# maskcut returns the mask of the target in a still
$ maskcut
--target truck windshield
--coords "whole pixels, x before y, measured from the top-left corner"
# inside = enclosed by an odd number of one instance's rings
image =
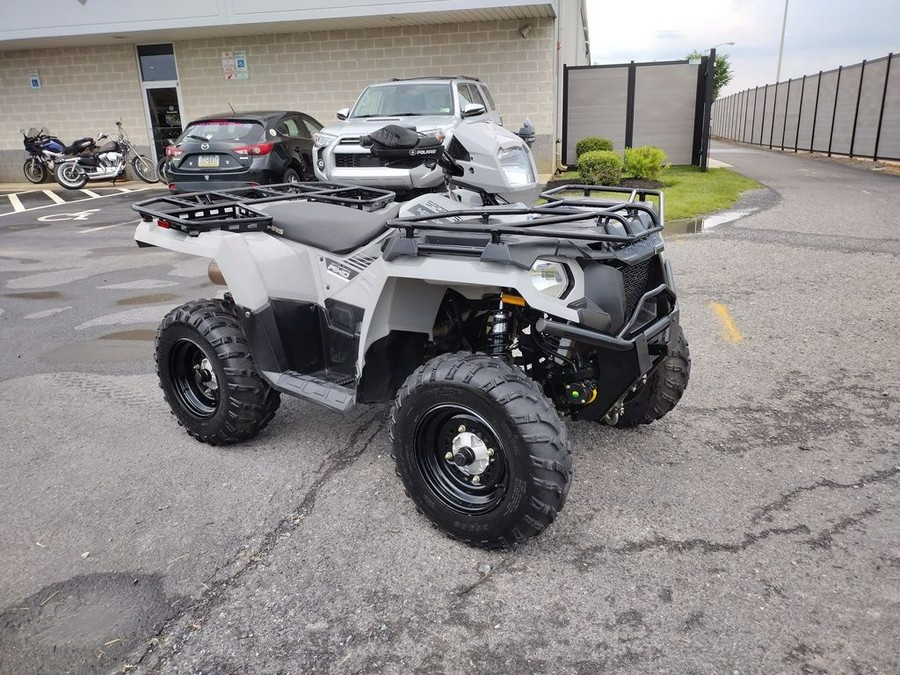
[[[452,90],[449,83],[393,83],[384,85],[370,86],[363,92],[350,115],[351,118],[359,118],[389,116],[433,115],[450,115],[454,113]]]

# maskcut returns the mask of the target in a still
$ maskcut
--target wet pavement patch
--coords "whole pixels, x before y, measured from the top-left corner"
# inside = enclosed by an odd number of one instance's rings
[[[125,298],[117,301],[116,304],[122,306],[140,306],[156,304],[177,300],[179,296],[169,293],[157,293],[155,294],[150,294]]]
[[[47,363],[56,365],[94,363],[128,363],[153,358],[153,348],[152,341],[155,336],[155,329],[136,329],[104,335],[95,340],[61,346],[44,353],[42,357]]]
[[[129,652],[158,631],[162,623],[174,615],[173,601],[166,597],[161,576],[157,575],[118,573],[98,573],[78,576],[46,587],[29,597],[15,603],[0,613],[0,672],[21,675],[74,672],[83,673],[107,672],[120,663]]]
[[[59,291],[30,291],[28,292],[20,292],[3,294],[3,297],[28,300],[39,300],[60,299],[65,296]]]

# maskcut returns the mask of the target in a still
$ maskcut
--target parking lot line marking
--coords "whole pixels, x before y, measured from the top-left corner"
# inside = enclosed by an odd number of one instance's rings
[[[50,190],[43,190],[42,192],[53,201],[58,204],[62,204],[66,203],[65,200],[58,196],[54,191]]]
[[[12,206],[14,212],[21,212],[25,210],[24,206],[16,194],[12,193],[7,195]]]
[[[95,227],[83,230],[78,230],[81,234],[94,232],[112,228],[122,225],[134,224],[140,219],[123,223]]]
[[[53,208],[59,205],[55,203],[26,209],[24,210],[28,212],[47,208]],[[96,199],[102,199],[110,197],[118,197],[122,195],[119,193],[110,193],[103,195],[99,195],[93,198]],[[154,187],[146,187],[136,188],[128,192],[134,193],[142,191],[154,189]],[[18,213],[15,211],[5,213],[0,213],[0,218]],[[77,199],[67,203],[72,203],[84,201],[88,201],[92,198],[85,198],[83,199]]]
[[[84,189],[81,190],[81,192],[93,198],[97,198],[101,196],[97,193],[90,190]]]
[[[724,304],[716,302],[709,302],[710,306],[718,316],[725,332],[725,336],[728,341],[734,343],[739,343],[743,341],[743,336],[730,314],[729,310]]]

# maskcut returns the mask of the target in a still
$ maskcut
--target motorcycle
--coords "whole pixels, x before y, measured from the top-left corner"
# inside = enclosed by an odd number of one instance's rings
[[[124,176],[126,164],[130,163],[135,175],[143,181],[149,183],[154,183],[158,181],[157,169],[152,160],[144,155],[139,154],[125,132],[122,124],[119,120],[116,124],[118,132],[117,139],[109,141],[90,154],[84,154],[74,157],[69,157],[56,161],[55,176],[58,183],[68,189],[81,189],[88,181],[117,180]]]
[[[49,131],[45,128],[38,130],[33,127],[26,133],[23,129],[19,129],[23,136],[23,145],[30,156],[23,165],[23,173],[28,181],[36,184],[44,182],[50,174],[54,172],[56,163],[62,158],[66,156],[76,155],[95,147],[94,139],[87,137],[78,139],[67,147],[58,137],[50,135]]]
[[[157,197],[132,205],[142,218],[134,234],[137,242],[210,259],[209,280],[229,288],[223,299],[191,301],[172,310],[161,322],[155,342],[157,371],[164,396],[180,424],[197,440],[216,445],[246,441],[257,435],[273,418],[284,393],[343,412],[359,404],[393,401],[389,430],[396,472],[421,513],[455,538],[485,548],[514,547],[547,528],[564,505],[572,477],[564,416],[623,428],[651,423],[673,410],[689,382],[690,354],[681,326],[671,263],[663,257],[664,200],[662,192],[615,187],[567,186],[544,192],[542,205],[531,206],[540,187],[527,142],[499,126],[473,124],[458,128],[448,149],[437,140],[397,126],[386,127],[359,140],[378,160],[398,166],[441,166],[448,191],[397,202],[390,190],[330,183],[295,183]]]

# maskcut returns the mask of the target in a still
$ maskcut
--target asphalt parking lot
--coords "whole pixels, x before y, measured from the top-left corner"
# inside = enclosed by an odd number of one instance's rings
[[[361,407],[344,416],[286,397],[271,425],[254,441],[225,449],[198,444],[177,427],[157,386],[152,355],[154,327],[171,306],[221,291],[206,280],[204,260],[133,245],[133,194],[0,214],[0,556],[0,673],[595,673],[900,673],[900,395],[895,334],[900,330],[900,178],[849,163],[722,144],[712,154],[768,186],[746,202],[757,211],[742,220],[667,240],[694,365],[690,386],[680,405],[660,423],[623,431],[581,422],[568,425],[576,474],[565,510],[547,532],[516,552],[484,552],[449,540],[419,516],[394,475],[386,433],[387,406]]]

